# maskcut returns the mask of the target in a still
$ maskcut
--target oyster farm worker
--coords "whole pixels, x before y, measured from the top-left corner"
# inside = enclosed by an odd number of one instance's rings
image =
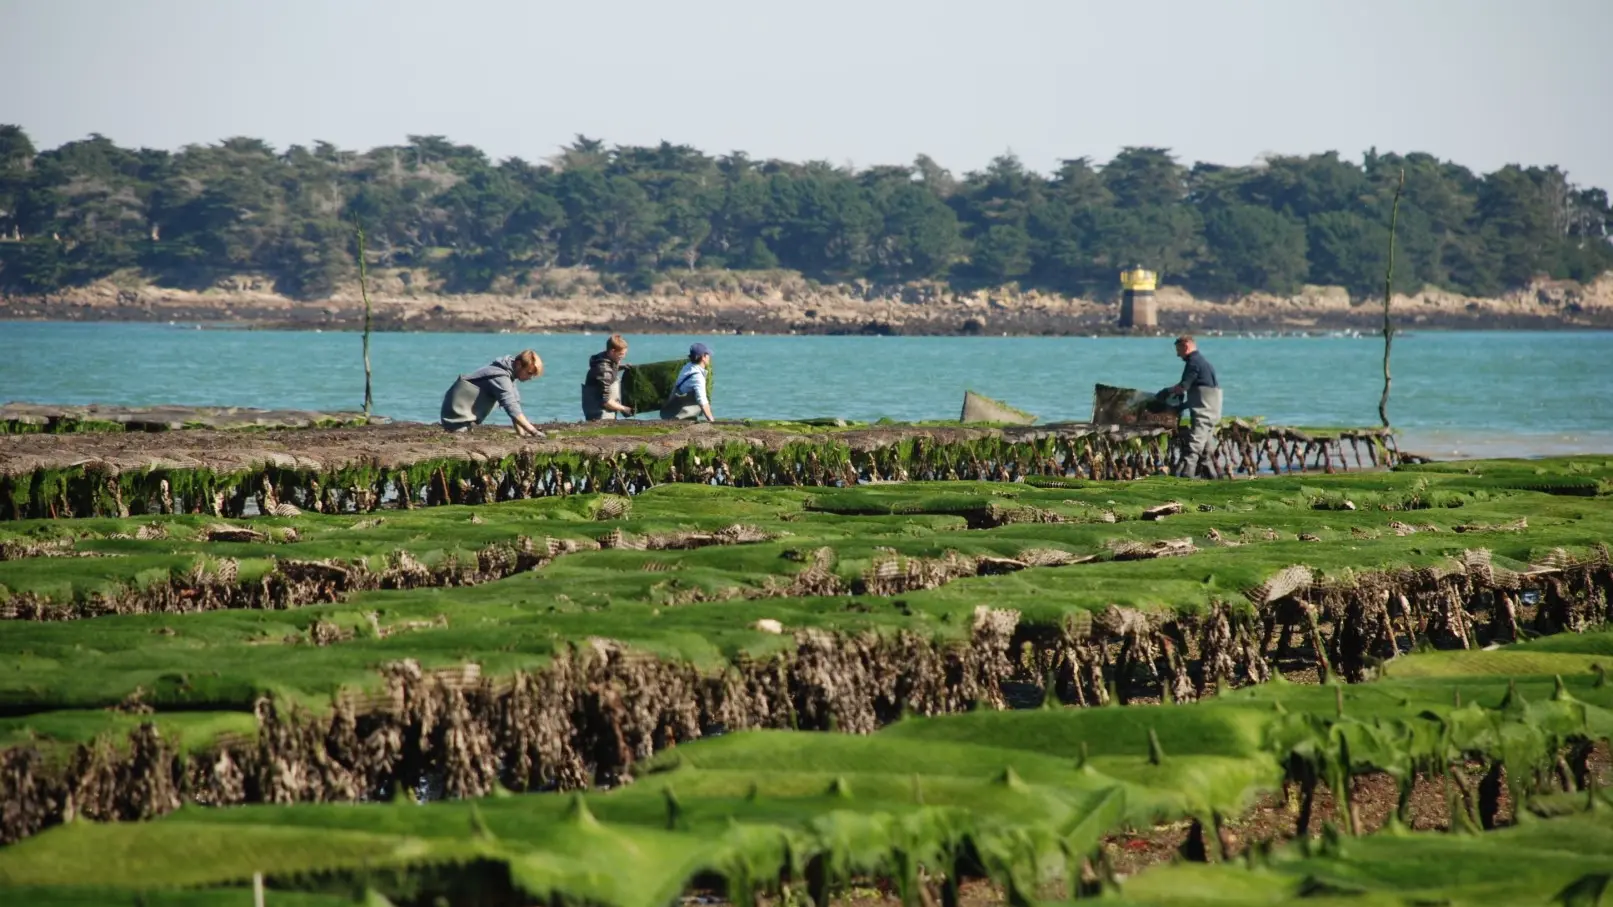
[[[624,362],[628,347],[627,341],[618,334],[609,336],[604,350],[590,357],[588,368],[582,387],[582,408],[585,421],[619,418],[619,414],[631,417],[635,414],[633,408],[621,402],[621,386],[624,373],[631,367]]]
[[[1199,468],[1203,467],[1212,479],[1218,476],[1212,455],[1215,444],[1214,430],[1222,415],[1222,390],[1214,367],[1198,349],[1192,335],[1183,335],[1175,340],[1175,353],[1185,364],[1179,383],[1159,392],[1160,397],[1182,397],[1182,405],[1190,414],[1190,429],[1177,475],[1196,479]]]
[[[441,408],[441,423],[444,429],[451,432],[466,431],[484,421],[496,405],[502,407],[509,416],[518,434],[524,436],[542,437],[542,433],[525,417],[521,408],[518,384],[543,375],[543,363],[533,350],[527,349],[513,356],[501,357],[469,374],[460,375],[444,395]]]
[[[697,342],[691,345],[687,362],[680,371],[672,389],[661,410],[661,419],[695,420],[702,414],[708,422],[714,421],[707,393],[707,371],[711,363],[711,352],[705,344]]]

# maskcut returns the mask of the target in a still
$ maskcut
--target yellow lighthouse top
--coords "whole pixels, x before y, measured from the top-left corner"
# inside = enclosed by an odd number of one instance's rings
[[[1121,272],[1120,278],[1123,289],[1134,291],[1152,291],[1156,289],[1158,277],[1157,273],[1145,269],[1138,265],[1131,269]]]

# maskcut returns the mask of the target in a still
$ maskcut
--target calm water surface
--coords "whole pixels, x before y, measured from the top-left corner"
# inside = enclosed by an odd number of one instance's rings
[[[713,347],[715,368],[714,410],[719,418],[795,418],[831,415],[860,420],[957,418],[966,388],[1006,401],[1049,421],[1089,419],[1095,382],[1154,390],[1175,382],[1181,371],[1168,339],[1114,338],[684,336],[632,336],[629,362],[681,358],[696,338]],[[0,322],[0,401],[142,405],[163,403],[333,410],[361,409],[364,382],[358,333],[198,329],[196,325],[40,323]],[[1613,332],[1431,332],[1399,335],[1394,344],[1390,419],[1404,434],[1404,447],[1438,456],[1613,452],[1613,407],[1607,375]],[[1226,390],[1225,413],[1296,425],[1376,425],[1383,345],[1377,337],[1203,337],[1200,343]],[[534,422],[580,419],[579,386],[589,355],[604,345],[601,335],[441,334],[380,333],[370,340],[376,411],[397,420],[435,421],[442,393],[456,375],[529,346],[544,358],[547,375],[522,387],[524,406]]]

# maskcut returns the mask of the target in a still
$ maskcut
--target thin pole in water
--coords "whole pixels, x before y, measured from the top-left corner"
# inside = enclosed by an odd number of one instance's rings
[[[372,395],[371,370],[369,351],[371,327],[371,304],[367,292],[366,244],[364,231],[355,216],[355,227],[357,234],[361,293],[364,304],[363,358],[365,377],[365,384],[363,406],[363,412],[367,420],[371,412],[373,399]]]
[[[1383,330],[1385,343],[1383,365],[1384,385],[1378,409],[1383,428],[1389,428],[1390,424],[1387,414],[1387,401],[1389,396],[1391,380],[1390,367],[1390,356],[1393,333],[1393,326],[1390,316],[1395,248],[1394,240],[1398,214],[1398,208],[1405,182],[1405,175],[1403,167],[1399,175],[1399,181],[1394,195],[1389,233],[1389,253],[1384,292],[1384,326]]]

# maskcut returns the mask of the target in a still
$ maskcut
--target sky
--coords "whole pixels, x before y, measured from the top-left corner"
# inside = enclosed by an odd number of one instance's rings
[[[355,151],[404,142],[407,135],[441,135],[499,158],[545,160],[580,133],[613,144],[687,143],[709,153],[864,165],[909,163],[922,152],[961,176],[1010,150],[1032,169],[1050,173],[1065,158],[1107,159],[1127,145],[1167,147],[1184,163],[1249,164],[1264,154],[1338,153],[1357,162],[1364,151],[1424,151],[1486,173],[1508,163],[1562,166],[1577,185],[1613,188],[1613,0],[990,0],[745,0],[570,0],[0,0],[0,122],[21,125],[42,149],[100,132],[122,145],[175,149],[241,135],[264,139],[278,148],[324,140]]]

